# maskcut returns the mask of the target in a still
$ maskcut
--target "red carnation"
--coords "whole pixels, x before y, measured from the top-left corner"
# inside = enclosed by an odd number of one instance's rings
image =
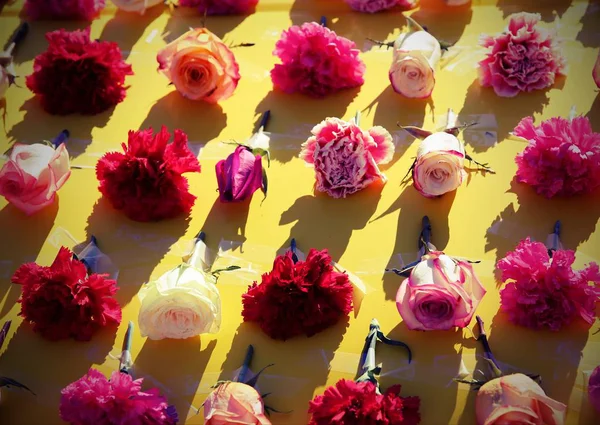
[[[62,115],[73,113],[93,115],[104,111],[124,100],[126,94],[125,77],[133,74],[131,67],[122,60],[122,53],[116,42],[90,41],[90,29],[69,32],[63,29],[45,34],[49,44],[47,51],[37,56],[34,61],[34,72],[26,78],[27,87],[33,92],[41,97],[42,106],[48,113]]]
[[[187,179],[181,175],[187,172],[200,172],[200,165],[197,159],[187,146],[188,137],[182,130],[175,130],[173,143],[168,143],[171,135],[164,126],[155,136],[152,129],[137,131],[129,131],[128,145],[122,144],[125,153],[113,152],[106,153],[98,162],[96,168],[97,177],[100,182],[99,190],[111,203],[117,209],[122,210],[130,219],[138,221],[156,221],[174,217],[182,213],[189,213],[197,197],[189,193],[189,185]]]
[[[106,275],[93,274],[88,277],[85,265],[74,258],[72,253],[69,249],[62,247],[50,268],[31,263],[23,264],[12,277],[12,283],[23,285],[20,299],[21,307],[20,315],[28,322],[33,324],[33,330],[49,340],[59,340],[71,337],[77,340],[84,341],[90,340],[93,334],[102,327],[120,323],[122,315],[120,306],[113,296],[117,292],[116,281],[104,278]]]
[[[306,260],[294,263],[292,251],[275,259],[272,272],[264,274],[260,284],[254,282],[243,296],[243,315],[245,321],[257,322],[263,330],[272,338],[285,340],[292,337],[303,334],[311,336],[337,323],[341,317],[347,316],[352,309],[352,298],[353,288],[346,274],[334,271],[327,250],[320,251],[311,249]]]

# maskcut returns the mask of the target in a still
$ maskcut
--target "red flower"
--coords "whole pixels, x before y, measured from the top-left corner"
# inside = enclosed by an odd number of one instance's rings
[[[189,185],[187,179],[181,175],[186,172],[200,172],[200,165],[197,159],[187,146],[187,136],[182,130],[174,130],[174,141],[169,144],[170,134],[164,126],[155,136],[151,128],[140,131],[129,131],[128,145],[122,144],[125,153],[109,152],[100,159],[96,167],[97,178],[100,182],[99,190],[110,201],[114,208],[122,210],[130,219],[138,221],[156,221],[174,217],[182,213],[189,213],[197,197],[189,193]]]
[[[45,34],[49,44],[47,51],[37,56],[34,61],[34,72],[26,78],[27,87],[33,92],[41,97],[42,106],[48,113],[62,115],[77,113],[90,115],[102,112],[124,100],[126,93],[124,83],[126,75],[133,75],[131,67],[122,60],[122,54],[117,43],[102,41],[90,41],[90,29],[68,32],[62,29]]]
[[[420,417],[419,413],[420,401],[419,397],[410,397],[404,398],[399,396],[401,386],[397,385],[392,387],[382,395],[377,393],[377,386],[371,382],[358,382],[342,379],[333,386],[325,390],[324,394],[316,397],[309,405],[310,420],[309,425],[415,425],[420,423]]]
[[[347,316],[352,309],[352,286],[347,275],[334,271],[327,250],[320,251],[311,249],[305,262],[301,261],[294,264],[291,251],[275,259],[272,272],[264,274],[260,284],[254,282],[243,296],[243,316],[245,321],[257,322],[260,326],[271,338],[284,340],[302,334],[311,336],[337,323],[343,316]]]
[[[70,337],[82,341],[90,340],[93,334],[102,327],[120,323],[122,315],[120,306],[114,298],[117,289],[115,281],[98,274],[88,275],[84,264],[73,258],[73,254],[69,249],[62,247],[50,268],[31,263],[23,264],[12,277],[12,283],[23,285],[20,299],[21,307],[20,315],[28,322],[33,324],[33,330],[49,340],[65,339]]]

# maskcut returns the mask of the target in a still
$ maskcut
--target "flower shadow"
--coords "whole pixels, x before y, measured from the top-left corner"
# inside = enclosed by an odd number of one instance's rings
[[[216,252],[221,240],[233,241],[242,245],[246,240],[245,232],[251,199],[236,203],[223,203],[217,198],[214,203],[202,226],[198,231],[202,230],[207,233],[207,245]],[[256,196],[261,196],[257,192]],[[219,238],[215,237],[210,236],[219,236]]]
[[[590,121],[595,128],[593,129],[597,132],[600,132],[600,93],[598,93],[586,116]]]
[[[600,22],[600,5],[595,1],[590,1],[584,14],[581,19],[582,29],[577,35],[576,40],[582,43],[584,47],[596,47],[600,46],[600,33],[598,30],[598,22]]]
[[[553,0],[543,2],[543,8],[538,0],[498,0],[497,4],[497,8],[503,12],[503,18],[506,19],[509,15],[520,12],[540,13],[543,21],[549,22],[553,22],[557,16],[560,18],[564,15],[571,5],[572,0]]]
[[[419,10],[411,15],[414,20],[424,27],[434,36],[439,40],[449,43],[456,43],[461,37],[465,29],[470,23],[472,19],[473,13],[472,7],[470,3],[458,6],[448,6],[444,0],[420,0]]]

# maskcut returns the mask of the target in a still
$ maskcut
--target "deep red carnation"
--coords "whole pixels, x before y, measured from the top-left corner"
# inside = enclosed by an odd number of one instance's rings
[[[94,19],[105,6],[106,0],[27,0],[25,4],[25,9],[28,16],[32,19],[77,19],[90,20]]]
[[[125,76],[134,74],[131,67],[123,61],[121,51],[117,44],[113,42],[90,40],[90,29],[69,32],[62,29],[45,34],[49,44],[47,51],[37,56],[34,61],[34,73],[26,77],[27,87],[41,98],[43,108],[51,114],[64,115],[72,113],[79,113],[89,115],[100,113],[123,101],[126,95]]]
[[[326,389],[323,395],[317,396],[309,403],[309,413],[312,415],[308,425],[416,425],[420,423],[420,417],[419,410],[421,400],[417,397],[402,398],[400,394],[401,385],[393,386],[383,394],[378,394],[376,385],[371,382],[358,382],[342,379],[333,386]]]
[[[21,305],[20,315],[28,322],[33,324],[33,330],[49,340],[58,340],[72,337],[77,340],[84,341],[90,340],[93,334],[102,327],[119,324],[122,316],[121,309],[114,296],[117,290],[116,281],[104,278],[106,275],[93,274],[88,277],[85,265],[74,258],[72,252],[63,246],[50,267],[39,266],[35,263],[28,263],[21,266],[12,277],[13,283],[22,285],[22,294],[18,301]]]
[[[294,263],[291,252],[276,258],[271,272],[263,275],[261,283],[254,282],[243,296],[243,316],[245,321],[257,322],[265,333],[272,338],[285,340],[292,337],[303,334],[311,336],[337,323],[343,316],[347,316],[352,309],[352,298],[353,288],[346,274],[334,271],[327,250],[320,251],[311,249],[306,260]]]
[[[97,177],[100,183],[99,190],[111,203],[117,209],[122,210],[130,219],[138,221],[156,221],[174,217],[182,213],[189,213],[197,197],[189,193],[189,185],[187,179],[181,175],[187,172],[200,172],[200,165],[197,159],[187,146],[188,137],[182,130],[175,130],[173,143],[168,143],[171,135],[164,126],[155,136],[152,129],[129,132],[128,144],[122,146],[125,153],[115,152],[106,153],[98,162],[96,168]]]

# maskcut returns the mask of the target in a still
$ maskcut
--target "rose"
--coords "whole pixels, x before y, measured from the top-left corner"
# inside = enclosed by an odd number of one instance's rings
[[[264,413],[264,404],[260,395],[257,390],[250,386],[239,382],[227,382],[222,384],[210,394],[204,404],[205,425],[223,425],[227,424],[262,425],[271,425],[271,423]]]
[[[495,379],[484,384],[478,392],[476,399],[476,411],[477,425],[511,425],[526,424],[561,425],[565,423],[566,406],[546,396],[541,387],[530,378],[522,374],[512,374]]]
[[[599,51],[598,57],[596,61],[595,65],[592,72],[593,78],[598,88],[600,88],[600,53]]]
[[[16,207],[30,215],[53,203],[57,192],[64,184],[70,176],[69,154],[64,144],[60,145],[56,150],[47,145],[39,143],[26,145],[16,143],[13,148],[9,158],[0,171],[0,194]]]
[[[244,146],[238,146],[234,152],[228,156],[226,160],[219,161],[216,165],[216,172],[219,192],[221,202],[233,202],[242,201],[248,198],[258,189],[262,187],[263,170],[262,165],[262,159],[260,155],[256,155]]]
[[[157,56],[160,70],[168,77],[183,96],[193,100],[203,100],[210,103],[216,103],[231,96],[235,90],[240,79],[239,68],[232,51],[215,35],[206,29],[202,28],[189,31],[160,50]]]
[[[426,98],[430,96],[435,85],[434,68],[441,57],[441,46],[437,39],[424,30],[401,34],[394,43],[394,49],[393,60],[389,73],[390,81],[394,90],[398,93],[410,98]]]
[[[456,189],[461,185],[466,175],[464,168],[465,151],[462,142],[452,135],[444,132],[439,132],[430,135],[423,140],[420,145],[417,152],[417,158],[415,162],[412,175],[415,188],[423,195],[427,197],[434,197],[439,196]]]
[[[397,293],[396,302],[400,314],[409,329],[414,330],[447,330],[457,326],[463,328],[468,325],[486,291],[478,279],[469,263],[455,260],[441,252],[432,252],[424,256],[412,271],[409,278],[403,281]]]
[[[167,338],[184,339],[204,333],[217,333],[220,327],[221,317],[221,304],[219,292],[215,284],[216,278],[188,264],[183,264],[167,272],[155,281],[149,283],[142,287],[138,295],[141,301],[141,305],[138,319],[141,333],[151,339],[156,340]]]
[[[116,7],[122,10],[130,12],[137,12],[143,14],[148,8],[164,3],[164,0],[112,0]]]

